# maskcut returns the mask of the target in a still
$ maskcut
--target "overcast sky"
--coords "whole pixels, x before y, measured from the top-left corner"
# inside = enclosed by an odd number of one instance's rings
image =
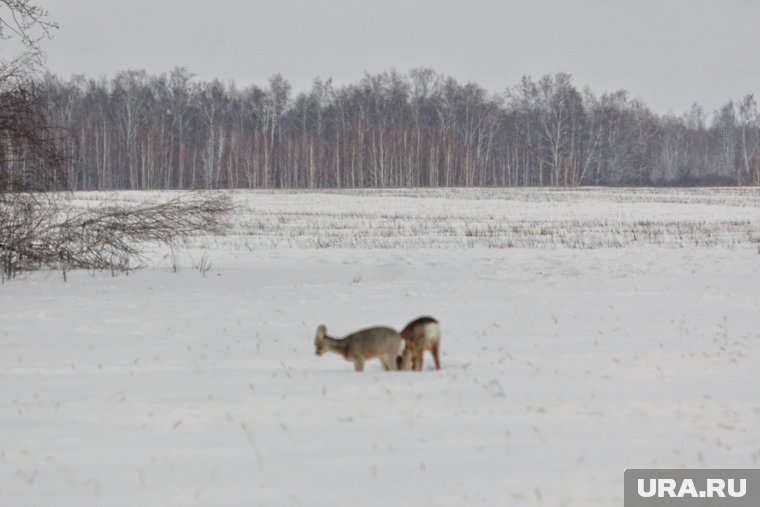
[[[589,85],[596,93],[624,88],[659,112],[681,112],[697,100],[710,112],[729,99],[760,91],[760,1],[748,0],[456,0],[37,0],[61,26],[53,40],[45,43],[49,69],[66,77],[73,73],[109,77],[123,69],[145,69],[151,73],[167,72],[176,66],[184,66],[203,79],[235,80],[239,85],[265,84],[268,77],[279,72],[291,82],[296,92],[308,89],[314,77],[333,77],[336,83],[357,82],[366,72],[377,72],[394,68],[402,72],[422,65],[464,81],[474,81],[494,92],[516,83],[523,74],[538,76],[561,71],[571,73],[577,86]]]

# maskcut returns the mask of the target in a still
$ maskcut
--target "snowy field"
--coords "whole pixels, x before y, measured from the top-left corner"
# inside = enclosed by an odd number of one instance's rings
[[[760,468],[760,189],[461,190],[333,192],[238,192],[234,227],[228,236],[192,238],[189,253],[150,252],[143,269],[123,276],[75,271],[65,284],[58,273],[34,273],[0,284],[0,506],[521,506],[621,506],[624,468],[675,467]],[[338,355],[314,356],[313,336],[321,322],[336,336],[376,323],[399,327],[423,313],[438,317],[442,326],[442,370],[421,372],[385,372],[376,360],[360,375]],[[141,202],[164,199],[167,193],[77,193],[76,205],[93,205],[102,200]]]

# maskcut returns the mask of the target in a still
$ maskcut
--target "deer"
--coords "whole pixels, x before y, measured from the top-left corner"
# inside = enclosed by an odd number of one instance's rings
[[[342,338],[335,338],[328,335],[326,326],[322,324],[317,329],[314,342],[316,355],[320,356],[327,352],[331,352],[341,355],[345,360],[354,362],[354,371],[363,372],[365,361],[374,358],[378,358],[386,371],[399,369],[401,351],[404,341],[397,331],[389,327],[372,327],[352,333]]]
[[[405,343],[405,347],[400,358],[397,361],[397,367],[402,370],[407,370],[411,360],[413,371],[422,371],[424,361],[423,357],[425,351],[429,351],[433,357],[436,369],[441,370],[439,352],[441,335],[440,324],[436,319],[428,316],[422,316],[408,323],[403,329],[400,334]]]

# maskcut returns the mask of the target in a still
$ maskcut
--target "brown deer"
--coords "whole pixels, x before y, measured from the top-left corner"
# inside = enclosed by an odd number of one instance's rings
[[[423,357],[426,350],[432,354],[436,369],[440,370],[440,361],[439,352],[441,335],[440,324],[436,319],[428,316],[424,316],[416,319],[407,324],[400,334],[406,344],[402,355],[397,362],[398,369],[405,370],[409,368],[409,362],[412,361],[412,366],[415,371],[421,371],[423,367]]]

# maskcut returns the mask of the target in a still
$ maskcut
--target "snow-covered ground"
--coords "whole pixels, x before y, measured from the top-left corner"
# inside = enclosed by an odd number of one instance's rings
[[[463,190],[344,192],[240,192],[233,235],[193,239],[190,254],[151,253],[145,269],[123,276],[75,271],[65,284],[58,273],[35,273],[0,285],[0,505],[16,506],[420,506],[505,505],[621,506],[623,469],[654,467],[760,468],[760,190],[625,190]],[[337,355],[314,356],[313,337],[319,323],[338,336],[374,323],[398,327],[425,313],[442,322],[442,371],[385,372],[376,360],[360,375]],[[108,198],[139,201],[163,198],[165,194],[119,193]],[[82,205],[98,201],[104,194],[79,194]]]

